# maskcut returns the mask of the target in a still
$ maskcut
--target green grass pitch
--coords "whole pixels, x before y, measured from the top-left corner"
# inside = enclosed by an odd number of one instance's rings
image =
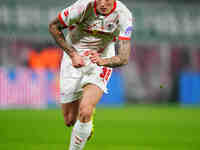
[[[163,107],[155,107],[139,106],[137,107],[109,108],[97,108],[95,120],[95,135],[92,140],[88,142],[84,150],[200,150],[200,109],[196,108]],[[61,113],[59,109],[53,109],[49,110],[0,110],[0,150],[68,150],[68,147],[71,129],[65,127]]]

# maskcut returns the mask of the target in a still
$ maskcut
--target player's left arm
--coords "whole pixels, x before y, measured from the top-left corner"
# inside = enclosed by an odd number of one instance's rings
[[[102,59],[101,56],[100,58],[96,52],[92,52],[91,56],[91,60],[94,64],[95,63],[100,66],[104,66],[113,68],[122,66],[128,64],[128,62],[131,50],[131,40],[120,40],[119,43],[118,55],[114,56],[110,58],[106,58]]]
[[[120,25],[120,31],[119,38],[118,36],[119,42],[118,55],[114,56],[110,58],[104,58],[99,57],[97,53],[93,52],[92,53],[90,58],[93,63],[95,63],[100,66],[104,66],[113,68],[122,66],[128,64],[129,58],[131,51],[131,37],[133,32],[135,28],[135,20],[132,16],[131,12],[128,11],[122,15],[120,15],[119,23]]]

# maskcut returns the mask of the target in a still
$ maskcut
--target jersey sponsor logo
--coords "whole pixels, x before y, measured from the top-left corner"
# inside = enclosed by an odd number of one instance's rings
[[[133,28],[134,27],[130,26],[126,29],[125,34],[126,35],[130,35],[133,29]]]
[[[105,32],[98,30],[93,30],[83,29],[83,31],[94,36],[104,35],[105,36],[112,36],[113,34],[114,33]]]
[[[96,30],[92,30],[93,35],[97,35],[98,31]]]

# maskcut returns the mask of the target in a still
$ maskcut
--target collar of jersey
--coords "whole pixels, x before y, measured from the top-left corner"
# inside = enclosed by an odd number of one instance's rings
[[[112,9],[109,13],[105,15],[106,17],[109,16],[113,11],[114,13],[114,9],[115,10],[117,6],[117,2],[115,0],[114,5]],[[94,11],[96,15],[97,16],[98,16],[96,6],[96,0],[94,2]]]

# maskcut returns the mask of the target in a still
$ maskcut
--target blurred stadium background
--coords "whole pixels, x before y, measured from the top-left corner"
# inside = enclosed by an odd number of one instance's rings
[[[102,149],[109,150],[130,150],[134,149],[141,150],[200,150],[200,122],[199,118],[200,112],[199,108],[200,102],[200,2],[192,0],[188,1],[182,0],[163,0],[159,1],[153,0],[120,0],[125,3],[135,16],[137,25],[136,30],[132,44],[132,53],[130,61],[127,66],[115,70],[108,86],[110,93],[103,96],[98,108],[96,121],[97,123],[97,135],[88,145],[88,149],[98,150]],[[41,149],[66,149],[66,131],[63,124],[58,102],[59,98],[59,66],[62,55],[62,51],[56,45],[48,31],[48,24],[59,12],[73,2],[69,0],[47,0],[43,1],[39,0],[1,0],[0,3],[0,150],[9,150],[14,148],[19,150],[28,149],[40,150]],[[106,138],[103,133],[107,133]]]

